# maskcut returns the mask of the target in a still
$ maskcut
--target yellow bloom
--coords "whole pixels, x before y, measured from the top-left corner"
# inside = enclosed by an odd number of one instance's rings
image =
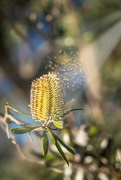
[[[38,78],[32,82],[30,97],[30,106],[33,120],[34,119],[40,121],[57,120],[57,121],[62,120],[64,112],[64,103],[63,90],[60,78],[56,75],[58,74],[51,73],[46,74],[48,75],[43,75],[42,77]]]

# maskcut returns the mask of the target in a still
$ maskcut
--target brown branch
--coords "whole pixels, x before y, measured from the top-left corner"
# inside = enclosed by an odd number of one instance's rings
[[[26,126],[26,124],[15,118],[10,114],[9,115],[9,110],[6,106],[5,108],[5,114],[4,116],[0,115],[0,126],[7,135],[8,139],[14,144],[18,152],[22,159],[27,161],[30,162],[38,164],[42,166],[43,167],[47,167],[52,170],[58,173],[62,173],[62,170],[56,168],[50,165],[48,166],[44,160],[38,160],[31,157],[26,156],[23,152],[15,137],[9,132],[9,123],[13,122],[19,125]],[[40,138],[41,136],[36,129],[33,131],[37,134],[35,135],[38,135]]]

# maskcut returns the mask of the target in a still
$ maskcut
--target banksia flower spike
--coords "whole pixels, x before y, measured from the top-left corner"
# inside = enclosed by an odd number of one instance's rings
[[[59,127],[62,128],[64,111],[64,103],[63,90],[60,78],[56,75],[58,74],[50,73],[34,80],[32,83],[30,97],[30,106],[31,110],[32,118],[43,123],[43,126],[47,127],[53,122],[54,125],[59,128]]]
[[[33,131],[38,132],[42,130],[43,132],[41,139],[42,152],[44,156],[48,153],[49,143],[48,135],[49,136],[50,136],[58,151],[63,160],[69,165],[68,159],[67,158],[61,147],[62,146],[68,151],[74,155],[74,151],[61,140],[52,130],[51,125],[53,125],[60,129],[64,128],[63,127],[63,122],[64,118],[69,112],[77,110],[81,110],[79,109],[71,109],[71,105],[72,106],[74,101],[73,99],[64,104],[64,96],[62,84],[61,80],[57,75],[56,73],[49,73],[45,75],[44,75],[37,79],[33,80],[31,87],[30,96],[30,104],[31,115],[28,114],[14,108],[7,103],[5,107],[7,109],[11,109],[19,113],[31,116],[32,114],[32,118],[37,121],[40,121],[42,124],[42,126],[34,125],[23,125],[23,127],[17,128],[11,128],[10,131],[13,134],[19,134],[28,133],[31,140],[30,132]]]
[[[42,122],[42,126],[44,130],[43,135],[41,139],[41,143],[43,154],[44,155],[46,155],[48,151],[48,143],[49,143],[47,134],[47,132],[50,137],[55,145],[63,160],[69,165],[68,158],[67,160],[66,156],[61,147],[60,144],[73,154],[74,153],[72,149],[68,146],[58,137],[51,131],[51,124],[54,124],[57,128],[62,129],[63,127],[63,121],[65,114],[65,109],[64,111],[65,106],[64,103],[63,90],[60,78],[56,75],[58,74],[50,73],[46,75],[41,76],[43,77],[38,78],[32,82],[30,97],[30,105],[32,117],[34,119]]]

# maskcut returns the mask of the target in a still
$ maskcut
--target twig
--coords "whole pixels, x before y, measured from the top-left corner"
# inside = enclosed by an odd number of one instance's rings
[[[29,125],[25,123],[20,121],[12,116],[11,114],[7,114],[6,117],[6,118],[10,119],[10,122],[13,122],[18,125],[22,126]]]
[[[31,142],[33,142],[32,136],[31,135],[29,131],[28,134],[28,135]]]
[[[9,132],[9,123],[12,122],[13,122],[19,125],[23,125],[26,126],[26,124],[13,117],[10,113],[9,115],[9,110],[6,106],[5,108],[5,114],[4,116],[0,115],[0,126],[2,127],[3,131],[5,131],[9,140],[14,144],[18,152],[22,159],[27,161],[30,162],[35,163],[40,165],[44,168],[45,167],[47,167],[55,172],[59,173],[63,173],[61,172],[63,171],[50,165],[48,166],[45,161],[41,160],[38,160],[31,157],[27,157],[23,152],[15,137]],[[40,137],[42,136],[39,134],[39,130],[40,130],[42,130],[42,129],[40,126],[38,131],[36,128],[34,131],[36,134],[37,135]],[[30,139],[32,142],[32,138],[29,132],[28,134]],[[9,121],[8,119],[9,117]]]

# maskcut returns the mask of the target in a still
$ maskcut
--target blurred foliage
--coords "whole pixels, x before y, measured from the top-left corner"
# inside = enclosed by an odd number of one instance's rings
[[[89,3],[88,10],[89,10],[87,14],[86,13],[86,18],[90,21],[94,21],[106,16],[107,15],[111,14],[119,10],[120,11],[121,6],[121,2],[118,0],[111,0],[109,1],[105,0],[107,1],[103,0],[99,1],[94,0],[90,0]]]
[[[120,53],[121,43],[119,43],[116,48],[112,54],[112,55],[107,61],[105,64],[105,66],[103,66],[101,76],[102,74],[102,81],[103,85],[102,89],[103,93],[103,104],[102,104],[105,115],[105,120],[106,125],[104,128],[106,133],[107,132],[114,134],[114,135],[116,146],[121,148],[120,138],[121,138],[120,130],[120,126],[121,122],[120,119],[121,115],[120,111],[121,101],[121,82],[121,75],[120,77],[121,71],[121,55]]]
[[[16,156],[14,159],[14,157],[11,159],[6,160],[2,161],[1,160],[0,167],[0,179],[3,180],[3,179],[10,180],[16,179],[21,180],[21,179],[25,180],[27,179],[34,180],[36,176],[36,179],[39,180],[40,178],[44,178],[48,180],[51,179],[57,179],[61,180],[62,178],[62,174],[60,174],[56,173],[51,170],[46,168],[46,170],[43,168],[35,164],[34,165],[26,162],[27,161],[23,161],[19,160]]]

